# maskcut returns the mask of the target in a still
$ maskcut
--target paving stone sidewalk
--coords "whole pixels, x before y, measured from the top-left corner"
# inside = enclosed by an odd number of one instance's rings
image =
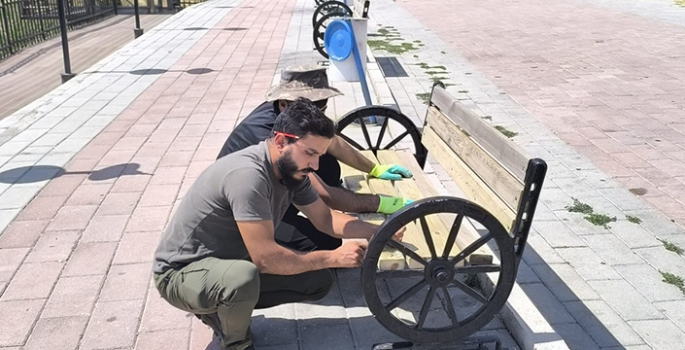
[[[620,1],[599,6],[577,1],[464,1],[457,3],[439,0],[421,2],[376,0],[370,12],[377,32],[375,39],[410,44],[416,49],[397,54],[376,50],[375,56],[396,56],[410,76],[387,79],[397,103],[404,112],[422,121],[426,108],[422,100],[436,77],[449,85],[447,90],[485,119],[519,134],[512,139],[533,155],[545,159],[550,167],[529,241],[530,248],[519,274],[519,283],[554,328],[573,349],[685,349],[684,295],[677,287],[664,283],[661,271],[685,277],[685,258],[665,248],[662,239],[685,248],[685,233],[677,223],[685,215],[682,176],[685,135],[680,132],[685,105],[682,92],[685,71],[679,41],[685,34],[685,27],[667,21],[657,5],[645,16],[637,16],[625,8],[617,11]],[[566,207],[573,205],[573,197],[592,206],[595,212],[617,218],[606,227],[592,225],[578,213],[570,213]],[[433,183],[442,184],[446,194],[459,192],[444,171],[431,161]],[[685,14],[685,9],[670,6],[670,13]],[[633,217],[640,218],[640,224],[627,220]]]
[[[167,305],[158,295],[151,282],[151,260],[162,231],[179,200],[201,171],[213,162],[224,139],[239,119],[263,101],[263,95],[286,64],[319,61],[318,54],[312,52],[310,20],[314,7],[313,1],[213,0],[184,10],[105,60],[0,123],[0,218],[0,349],[204,349],[211,339],[210,331],[196,319]],[[252,327],[258,349],[370,349],[373,343],[401,340],[384,329],[371,315],[360,292],[359,270],[338,271],[336,285],[325,299],[316,303],[286,305],[256,312]],[[337,99],[332,112],[337,116],[363,102],[358,85],[336,83],[347,95]],[[507,349],[518,348],[500,321],[494,320],[480,335],[498,335]],[[384,292],[397,296],[398,290]]]

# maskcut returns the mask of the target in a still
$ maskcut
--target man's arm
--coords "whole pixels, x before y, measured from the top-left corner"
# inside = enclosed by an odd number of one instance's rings
[[[333,237],[349,239],[359,238],[369,240],[375,232],[378,226],[359,220],[351,216],[332,210],[319,198],[311,204],[303,206],[295,205],[299,210],[306,215],[308,219],[312,222],[317,229]]]
[[[317,251],[306,253],[293,251],[277,244],[274,240],[274,232],[273,223],[269,220],[261,220],[259,221],[238,221],[237,225],[251,259],[261,273],[281,275],[291,275],[328,268],[337,268],[356,267],[361,264],[367,244],[360,242],[349,242],[334,251]]]
[[[326,152],[328,153],[340,161],[352,167],[365,173],[370,173],[375,165],[374,163],[358,151],[337,135],[335,135],[332,140],[331,144]]]
[[[361,213],[367,213],[378,211],[380,199],[378,195],[370,194],[358,194],[341,187],[333,187],[328,185],[315,173],[310,173],[309,176],[313,188],[323,200],[327,206],[333,209],[346,212]]]
[[[330,147],[329,145],[328,153],[340,161],[356,169],[369,174],[374,177],[386,180],[399,180],[403,178],[412,178],[411,172],[400,165],[376,164],[367,158],[355,149],[340,137],[337,134],[332,140]]]

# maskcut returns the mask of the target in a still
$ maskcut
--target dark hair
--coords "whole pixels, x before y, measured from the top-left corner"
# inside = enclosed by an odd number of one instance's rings
[[[334,137],[335,133],[335,126],[332,120],[327,117],[312,101],[303,97],[289,103],[287,107],[276,119],[273,127],[272,132],[280,132],[294,135],[303,138],[309,134],[324,137],[330,139]]]

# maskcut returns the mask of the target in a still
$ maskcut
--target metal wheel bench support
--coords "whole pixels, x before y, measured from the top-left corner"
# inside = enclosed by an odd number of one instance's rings
[[[391,182],[371,178],[343,166],[344,181],[350,190],[390,195],[397,195],[417,200],[388,217],[378,214],[359,214],[362,219],[382,224],[369,244],[361,272],[362,289],[367,304],[376,319],[388,330],[409,342],[381,344],[374,349],[393,349],[413,347],[439,349],[448,344],[454,349],[456,343],[476,349],[488,341],[500,346],[496,339],[474,339],[473,335],[491,321],[504,306],[514,286],[519,263],[523,253],[546,172],[546,163],[540,159],[531,159],[516,145],[447,93],[440,82],[433,87],[425,123],[414,151],[387,150],[381,145],[386,125],[368,126],[362,121],[354,133],[352,120],[364,117],[364,108],[353,111],[338,123],[338,132],[353,146],[366,150],[367,156],[381,163],[403,165],[413,172],[414,178]],[[452,196],[441,196],[422,171],[427,149],[447,172],[463,193],[456,193]],[[404,240],[401,244],[391,240],[392,234],[402,227],[406,227]],[[409,119],[407,134],[416,142],[417,131]],[[395,111],[398,116],[386,118],[391,120],[407,118]]]
[[[326,28],[331,21],[347,17],[359,16],[363,18],[367,18],[369,5],[369,0],[360,1],[356,0],[352,9],[344,1],[334,0],[324,1],[316,0],[317,7],[312,15],[313,33],[313,41],[315,49],[325,58],[329,58],[324,46],[324,36]]]

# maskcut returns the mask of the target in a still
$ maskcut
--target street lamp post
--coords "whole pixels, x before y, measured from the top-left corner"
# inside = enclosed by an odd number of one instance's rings
[[[66,82],[75,76],[71,71],[68,42],[67,31],[67,23],[64,5],[64,0],[57,0],[58,13],[61,36],[62,49],[63,53],[64,71],[61,75],[62,84]]]
[[[134,30],[134,38],[137,38],[144,34],[144,30],[140,27],[139,6],[139,2],[138,0],[134,0],[134,5],[135,21],[136,27]]]

